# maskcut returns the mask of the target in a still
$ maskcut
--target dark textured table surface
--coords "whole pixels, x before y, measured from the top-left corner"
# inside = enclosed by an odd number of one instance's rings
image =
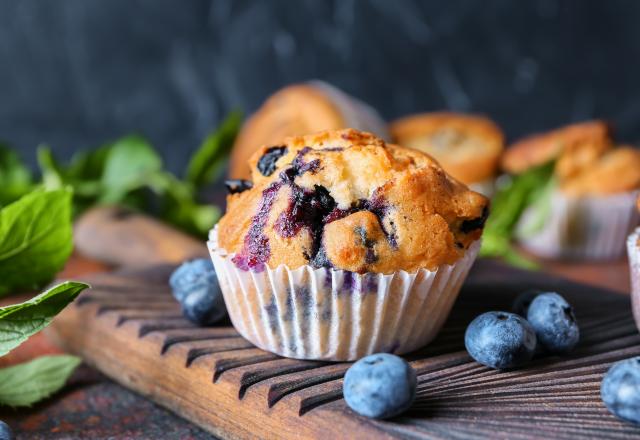
[[[8,423],[14,430],[18,439],[165,439],[209,439],[213,437],[186,421],[140,396],[116,384],[90,367],[83,365],[73,375],[68,386],[60,393],[28,409],[0,409],[0,418]],[[543,263],[542,277],[545,271],[576,280],[595,284],[628,294],[628,272],[625,260],[620,262],[592,264]],[[59,351],[41,332],[8,355],[0,359],[0,366],[21,362],[43,354],[55,353]],[[107,267],[74,255],[61,277],[70,278],[88,273],[108,270]],[[19,298],[13,297],[2,301],[6,303],[16,302]]]

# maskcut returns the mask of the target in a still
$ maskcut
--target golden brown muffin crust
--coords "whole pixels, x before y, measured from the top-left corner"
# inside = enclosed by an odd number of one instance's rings
[[[570,125],[548,132],[529,136],[513,144],[502,156],[502,168],[512,174],[519,174],[532,167],[543,165],[558,158],[564,154],[567,159],[561,160],[566,164],[560,165],[559,172],[569,177],[593,158],[598,156],[612,146],[611,130],[608,124],[599,120],[595,120]]]
[[[462,257],[469,246],[480,237],[488,211],[488,200],[445,173],[435,160],[421,152],[389,144],[370,134],[348,129],[322,132],[311,135],[288,138],[278,145],[262,147],[250,160],[254,188],[228,196],[228,210],[218,224],[220,246],[236,255],[233,260],[240,269],[260,270],[266,264],[273,269],[281,264],[294,268],[307,264],[317,267],[330,267],[358,272],[392,273],[398,270],[414,271],[421,268],[434,269],[443,264],[452,264]]]
[[[560,181],[560,188],[565,194],[573,196],[592,195],[604,195],[621,193],[635,190],[640,188],[640,151],[631,147],[618,147],[607,152],[596,160],[583,168],[580,173],[575,175],[570,178]]]
[[[450,175],[467,184],[476,183],[495,177],[499,164],[499,160],[504,147],[504,135],[498,126],[491,120],[483,116],[446,112],[436,112],[412,115],[398,119],[390,124],[390,129],[393,138],[396,143],[405,147],[417,149],[433,156]]]

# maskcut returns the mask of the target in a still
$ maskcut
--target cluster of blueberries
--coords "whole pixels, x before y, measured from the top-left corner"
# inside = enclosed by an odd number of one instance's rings
[[[546,293],[530,291],[519,295],[513,306],[514,313],[495,311],[485,313],[475,318],[468,326],[465,335],[465,346],[470,355],[478,362],[489,367],[499,369],[510,369],[524,365],[532,359],[537,350],[558,354],[570,352],[578,343],[580,336],[579,328],[572,308],[561,295],[550,292]]]
[[[560,295],[552,292],[528,291],[518,296],[513,306],[513,312],[491,311],[476,317],[468,326],[465,333],[465,347],[473,359],[486,366],[502,370],[520,367],[530,361],[536,353],[564,354],[574,349],[581,336],[572,306]],[[393,354],[377,353],[363,358],[353,364],[346,372],[343,387],[344,398],[350,408],[362,416],[383,419],[400,414],[409,408],[415,399],[417,386],[416,373],[407,361]],[[197,259],[183,264],[171,275],[170,282],[174,296],[181,305],[185,317],[195,324],[203,326],[214,324],[227,315],[226,309],[213,265],[209,259]],[[602,400],[612,413],[626,420],[640,423],[640,356],[615,363],[604,377],[601,388]],[[4,429],[9,427],[0,423],[0,440]]]
[[[465,346],[470,355],[478,362],[489,367],[499,369],[509,369],[521,366],[531,360],[536,353],[541,352],[556,354],[567,353],[575,348],[580,338],[579,328],[572,308],[566,300],[557,293],[530,291],[519,295],[513,306],[513,313],[505,312],[487,312],[474,319],[467,328],[465,335]],[[614,415],[631,422],[640,423],[640,356],[615,363],[604,376],[601,386],[601,397],[605,405]]]

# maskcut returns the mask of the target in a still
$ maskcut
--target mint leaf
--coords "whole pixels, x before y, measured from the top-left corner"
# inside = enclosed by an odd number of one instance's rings
[[[508,181],[500,186],[492,202],[491,213],[486,223],[483,234],[483,242],[480,251],[480,257],[503,257],[507,262],[522,267],[532,268],[536,265],[524,257],[520,256],[512,246],[512,241],[515,235],[515,229],[525,209],[533,204],[540,202],[540,215],[544,215],[544,198],[549,196],[554,187],[553,176],[554,162],[531,169],[519,175],[510,177]]]
[[[56,315],[75,299],[83,290],[89,287],[86,283],[67,281],[53,287],[25,302],[0,308],[0,356],[3,356],[34,334],[46,327]]]
[[[119,202],[131,191],[146,185],[150,176],[162,170],[162,160],[150,144],[144,139],[138,136],[130,136],[117,140],[112,146],[105,163],[102,179],[103,194],[100,201],[107,203]]]
[[[51,395],[62,388],[81,361],[78,357],[67,355],[54,355],[50,356],[43,356],[31,361],[13,366],[0,369],[0,404],[16,407],[21,406],[29,406]]]
[[[32,187],[32,178],[31,173],[16,154],[7,147],[0,144],[0,207],[5,205],[11,203],[30,191]]]
[[[197,151],[193,155],[187,167],[186,176],[186,181],[190,183],[196,188],[200,188],[214,180],[219,172],[222,168],[225,160],[233,145],[235,139],[240,128],[242,117],[241,112],[235,111],[228,115],[219,128],[208,136]]]
[[[47,145],[40,145],[37,150],[37,159],[41,172],[43,185],[48,189],[59,189],[64,187],[64,181],[63,172],[60,166],[55,159],[51,150]]]
[[[51,191],[34,191],[0,210],[0,296],[19,290],[35,289],[48,282],[62,269],[72,251],[71,192],[66,189]]]

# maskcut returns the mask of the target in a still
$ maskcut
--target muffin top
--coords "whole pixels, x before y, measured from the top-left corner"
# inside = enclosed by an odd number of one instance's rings
[[[504,137],[499,127],[491,120],[482,116],[445,112],[438,112],[413,115],[396,120],[389,127],[394,141],[403,146],[416,149],[428,153],[440,162],[443,167],[450,175],[467,184],[478,183],[494,177],[498,169],[500,156],[504,147]]]
[[[560,172],[572,173],[583,162],[598,155],[612,146],[611,129],[604,121],[595,120],[570,125],[549,132],[531,135],[513,144],[505,153],[502,158],[502,168],[512,174],[519,174],[530,168],[542,165],[565,156],[566,170]]]
[[[622,146],[616,147],[609,126],[602,121],[591,121],[572,125],[549,132],[528,137],[512,146],[503,157],[503,168],[512,173],[524,172],[531,167],[555,161],[554,172],[560,190],[568,196],[606,195],[631,191],[640,188],[640,151],[630,147]]]
[[[309,81],[309,82],[290,85],[271,95],[257,111],[245,122],[236,139],[231,156],[229,177],[246,179],[250,177],[251,172],[247,164],[254,152],[262,145],[272,145],[288,136],[301,135],[326,130],[353,127],[374,132],[386,137],[386,125],[380,116],[370,107],[327,83],[320,81]]]
[[[253,182],[243,182],[231,187],[234,193],[229,195],[227,211],[218,224],[219,245],[227,251],[235,254],[233,261],[240,269],[260,271],[267,265],[272,268],[283,264],[291,268],[307,265],[359,272],[391,273],[400,270],[412,272],[421,268],[434,269],[443,264],[452,264],[462,257],[471,244],[480,237],[488,211],[488,200],[445,173],[435,160],[421,152],[389,144],[369,133],[348,129],[287,138],[280,144],[262,147],[250,160]]]
[[[619,147],[607,151],[595,161],[588,164],[578,173],[570,178],[560,180],[560,188],[567,195],[603,195],[627,192],[640,188],[640,151],[631,147]]]

